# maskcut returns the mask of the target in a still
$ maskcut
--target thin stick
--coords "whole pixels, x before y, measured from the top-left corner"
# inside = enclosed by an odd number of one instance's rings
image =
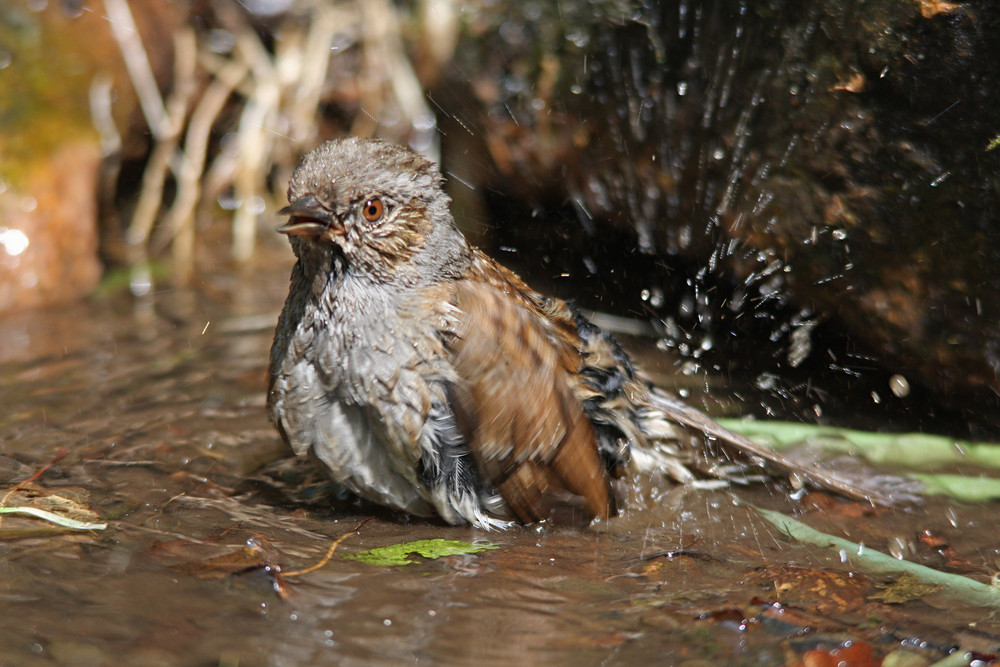
[[[281,573],[285,577],[300,576],[317,570],[325,566],[331,559],[339,545],[349,536],[358,532],[363,526],[374,517],[368,517],[362,521],[352,530],[342,535],[331,544],[326,554],[320,561],[313,565],[303,569]]]
[[[255,247],[257,219],[261,211],[257,209],[264,188],[265,176],[273,150],[273,129],[281,100],[280,75],[269,53],[252,27],[231,2],[213,4],[215,13],[235,36],[235,50],[250,64],[251,74],[249,81],[252,85],[241,114],[237,135],[239,158],[234,176],[234,191],[239,204],[234,214],[232,223],[233,255],[236,260],[242,262],[251,258]]]
[[[123,55],[126,67],[137,93],[142,110],[152,133],[158,139],[162,139],[171,133],[172,127],[149,62],[148,57],[128,4],[125,0],[104,0],[104,4],[113,34]]]
[[[175,35],[175,86],[168,99],[167,106],[168,131],[161,133],[153,132],[157,139],[143,174],[141,192],[126,236],[130,263],[141,271],[148,270],[148,239],[162,204],[164,185],[179,142],[181,130],[192,98],[196,88],[196,79],[194,75],[197,63],[196,36],[192,28],[184,28]]]
[[[209,138],[213,124],[221,112],[233,90],[246,75],[248,68],[244,61],[233,61],[224,67],[216,76],[208,87],[190,117],[178,176],[177,193],[174,203],[164,219],[163,228],[165,234],[174,235],[174,257],[178,274],[183,281],[189,280],[193,271],[193,249],[195,237],[195,211],[202,192],[201,179],[204,172]]]

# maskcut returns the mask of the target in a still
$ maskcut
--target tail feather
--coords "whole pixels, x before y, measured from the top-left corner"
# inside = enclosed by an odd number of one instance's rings
[[[650,404],[665,414],[667,418],[716,441],[724,449],[741,458],[778,468],[786,474],[797,477],[808,483],[873,505],[888,506],[896,505],[901,500],[910,500],[895,493],[891,494],[866,484],[862,480],[827,469],[797,461],[768,447],[760,445],[739,434],[733,432],[717,423],[704,413],[664,394],[656,389],[652,389],[649,398]],[[676,460],[667,472],[675,477],[673,468],[681,464]]]

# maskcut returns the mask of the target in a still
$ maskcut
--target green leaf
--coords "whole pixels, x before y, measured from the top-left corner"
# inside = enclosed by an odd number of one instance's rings
[[[487,550],[498,549],[500,545],[489,543],[470,543],[454,540],[438,539],[422,540],[375,548],[368,551],[352,554],[345,554],[343,558],[357,561],[376,566],[396,566],[410,564],[416,562],[408,557],[412,554],[416,554],[426,559],[434,559],[447,556],[476,553]]]
[[[861,456],[874,464],[892,464],[921,469],[932,469],[947,465],[964,464],[990,468],[1000,468],[1000,444],[973,442],[938,435],[915,433],[880,433],[833,427],[774,421],[760,421],[733,419],[719,419],[719,423],[731,430],[741,434],[760,444],[779,449],[806,442],[827,452]]]
[[[989,469],[1000,469],[1000,444],[974,442],[930,434],[910,433],[881,433],[796,423],[731,419],[721,419],[718,423],[764,446],[779,449],[802,443],[828,454],[848,455],[864,459],[873,464],[889,468],[930,471],[961,465]],[[912,472],[905,475],[923,484],[920,493],[931,496],[947,496],[966,502],[982,502],[1000,499],[1000,478],[924,472],[920,473]]]
[[[922,493],[928,495],[945,495],[965,502],[974,503],[1000,499],[1000,479],[985,477],[974,477],[962,475],[946,474],[913,473],[908,476],[921,482],[923,486]]]

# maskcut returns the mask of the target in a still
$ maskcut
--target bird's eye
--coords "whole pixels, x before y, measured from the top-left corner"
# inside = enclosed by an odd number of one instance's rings
[[[375,222],[382,218],[384,211],[384,206],[382,200],[377,197],[373,197],[365,202],[362,209],[362,212],[365,219],[370,222]]]

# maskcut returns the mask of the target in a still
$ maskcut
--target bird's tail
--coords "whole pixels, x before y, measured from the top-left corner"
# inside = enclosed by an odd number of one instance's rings
[[[720,465],[718,456],[702,456],[704,461],[711,462],[710,466],[696,466],[701,470],[719,479],[731,481],[735,478],[745,478],[750,466],[778,471],[787,475],[794,486],[811,485],[829,490],[873,505],[892,506],[901,502],[911,502],[916,498],[897,484],[883,485],[884,475],[868,480],[795,460],[775,450],[757,443],[720,425],[704,413],[687,405],[655,388],[650,388],[649,403],[653,409],[641,416],[648,433],[653,434],[659,429],[669,428],[670,421],[704,436],[707,444],[715,445],[740,466],[734,467]],[[680,482],[694,480],[696,476],[690,470],[691,464],[686,465],[670,452],[659,452],[655,444],[650,450],[635,453],[641,458],[637,462],[642,468],[653,464]]]

